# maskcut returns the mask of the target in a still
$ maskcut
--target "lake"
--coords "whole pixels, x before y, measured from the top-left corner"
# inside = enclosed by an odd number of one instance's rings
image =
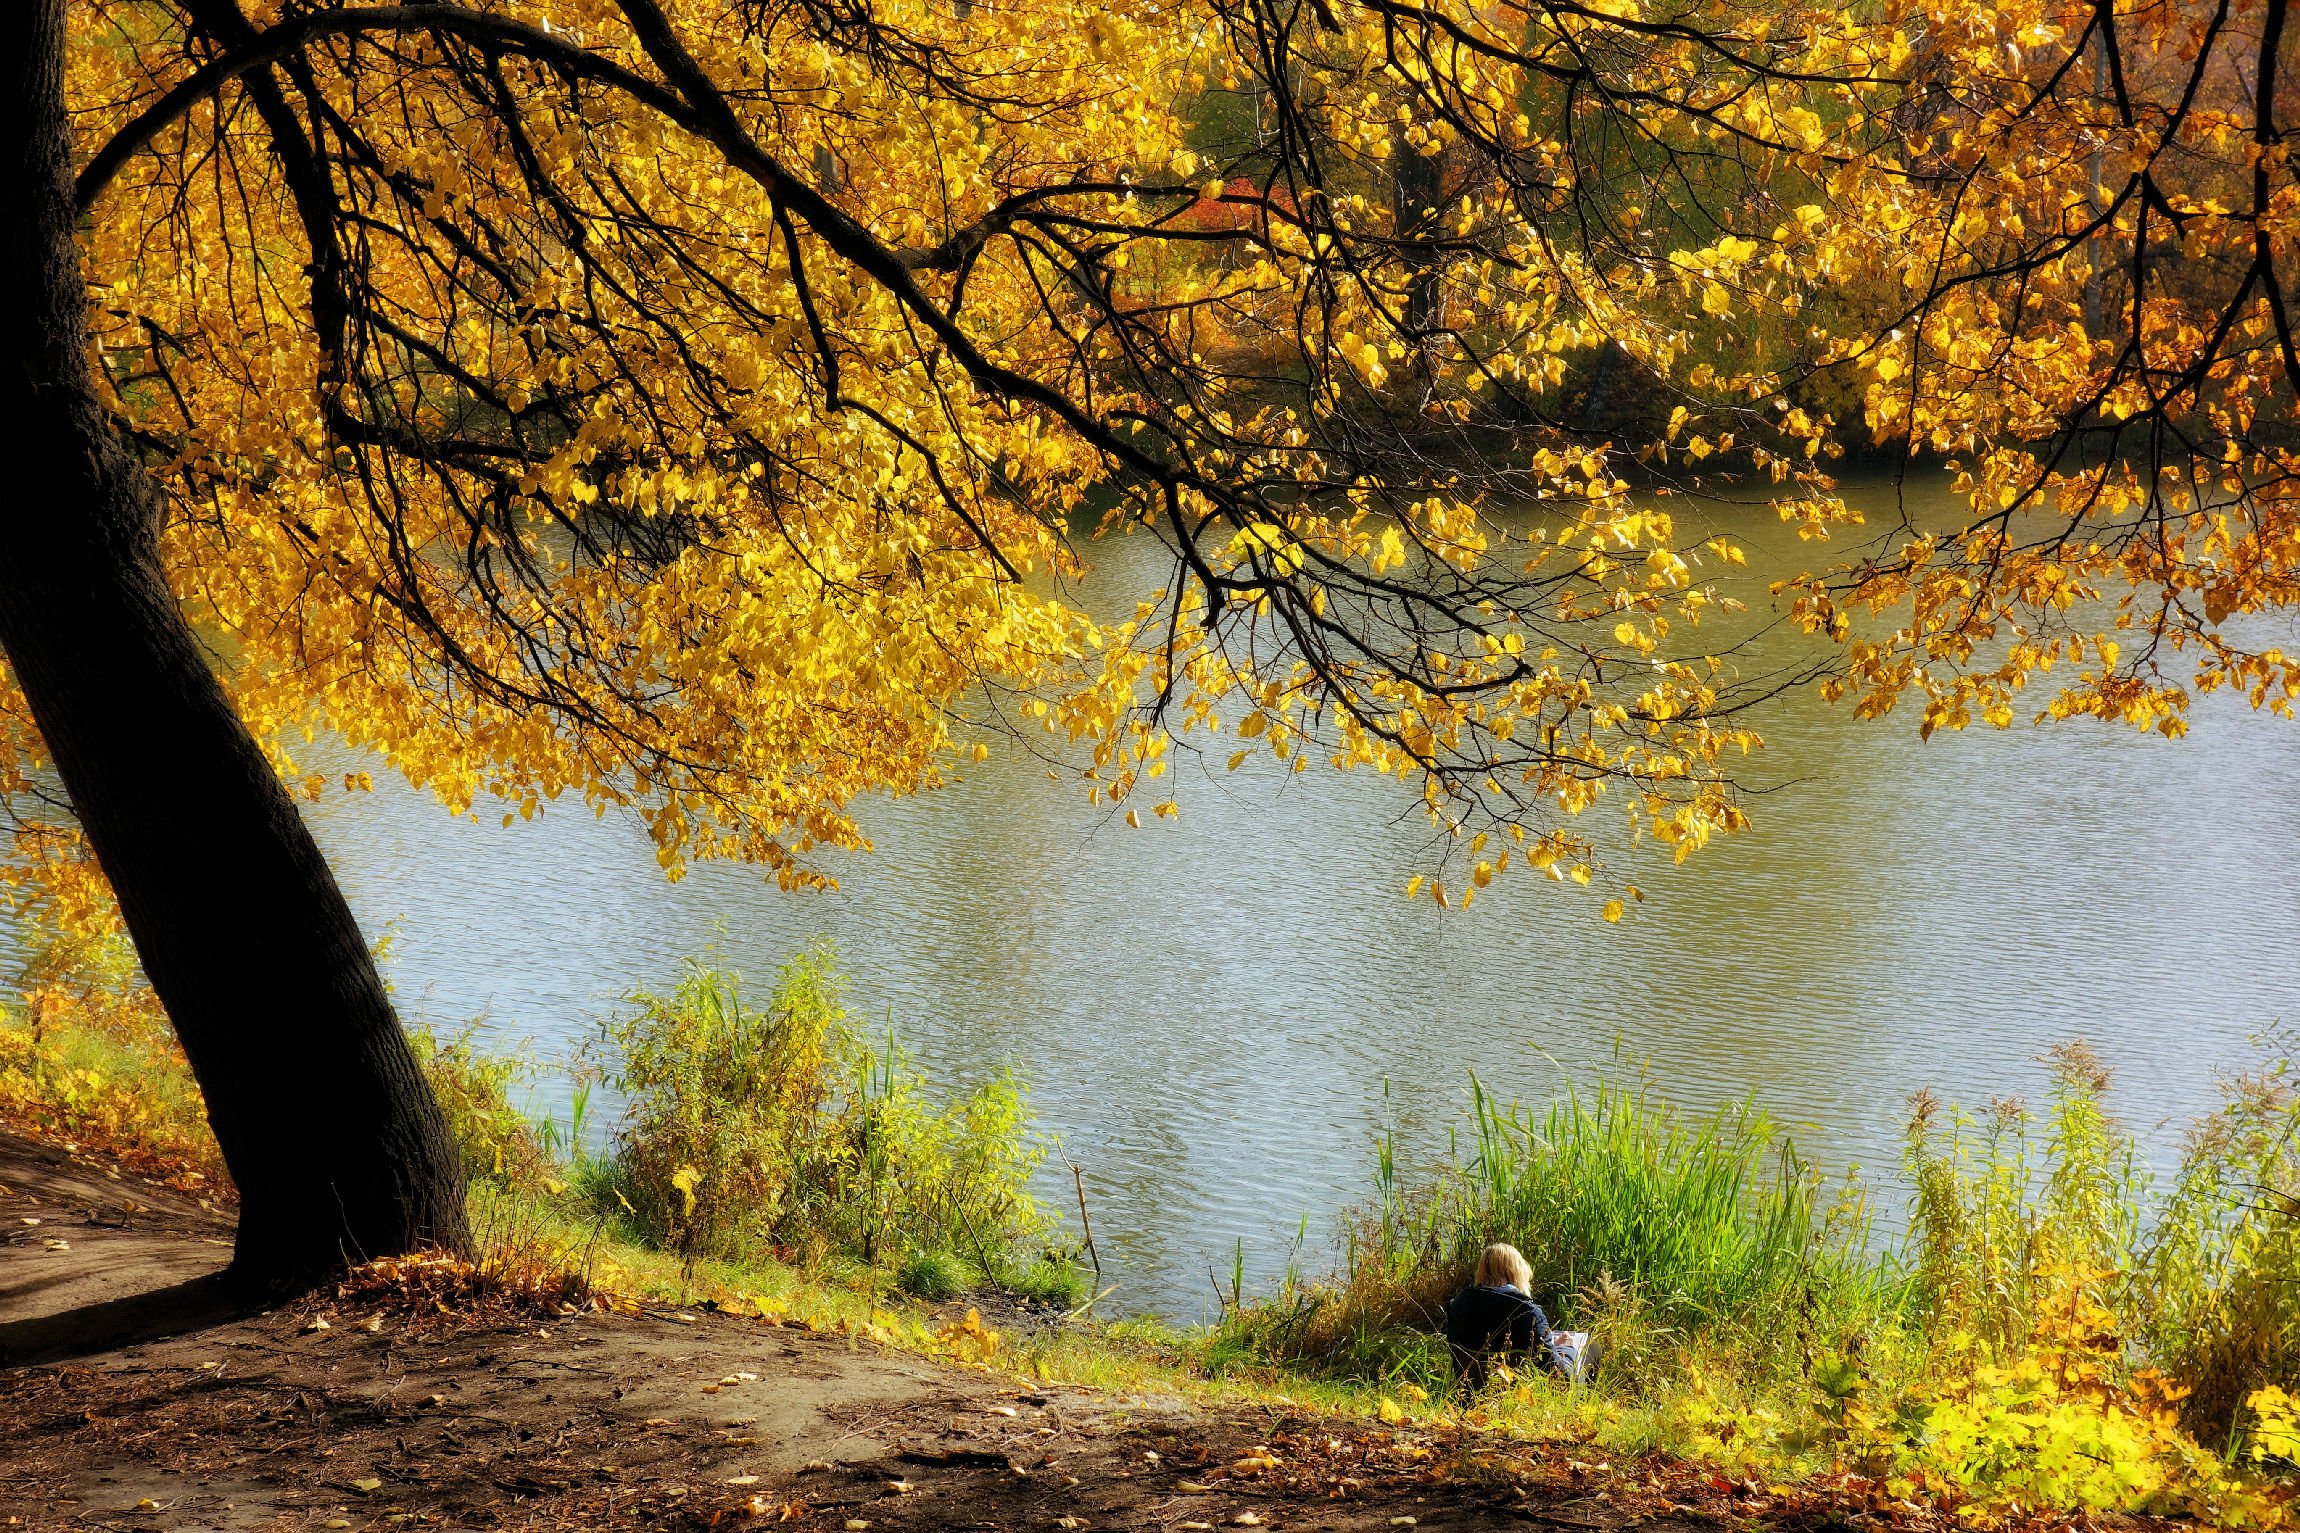
[[[1499,1094],[1540,1100],[1619,1054],[1646,1063],[1659,1090],[1694,1107],[1754,1092],[1823,1167],[1862,1166],[1892,1222],[1905,1098],[1922,1086],[1977,1107],[1996,1095],[2043,1096],[2045,1047],[2083,1035],[2117,1072],[2113,1101],[2159,1159],[2300,993],[2300,734],[2225,697],[2202,699],[2181,743],[2086,723],[1916,738],[1914,709],[1870,725],[1808,696],[1788,699],[1765,719],[1754,832],[1642,880],[1651,898],[1618,927],[1600,921],[1595,897],[1515,874],[1464,913],[1401,898],[1428,831],[1394,781],[1221,769],[1229,741],[1175,767],[1182,817],[1133,830],[1013,748],[945,792],[866,808],[877,853],[836,863],[837,893],[788,895],[745,867],[707,866],[667,885],[638,824],[569,803],[505,828],[487,808],[461,821],[379,770],[374,794],[327,797],[311,817],[363,922],[392,936],[388,972],[406,1016],[450,1030],[475,1017],[498,1043],[561,1059],[634,987],[669,987],[685,959],[711,948],[764,992],[776,963],[816,935],[836,940],[863,1025],[894,1028],[938,1084],[964,1084],[1009,1061],[1029,1079],[1040,1123],[1086,1171],[1096,1230],[1125,1306],[1194,1318],[1214,1305],[1209,1276],[1243,1240],[1249,1281],[1278,1272],[1306,1216],[1311,1265],[1329,1259],[1336,1212],[1368,1193],[1376,1131],[1393,1122],[1410,1164],[1441,1154],[1474,1072]],[[1765,581],[1803,554],[1758,512],[1710,514],[1749,537],[1752,572],[1736,589],[1762,607]],[[1126,598],[1163,578],[1155,550],[1124,542],[1093,548],[1095,593]],[[1042,1189],[1067,1209],[1071,1179],[1056,1159]],[[565,1088],[546,1080],[538,1100],[561,1108]]]

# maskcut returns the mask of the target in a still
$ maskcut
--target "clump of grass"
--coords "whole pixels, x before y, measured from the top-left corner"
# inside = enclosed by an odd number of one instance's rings
[[[973,1274],[961,1260],[946,1252],[919,1251],[906,1260],[896,1277],[896,1287],[913,1297],[930,1302],[937,1302],[955,1298],[973,1286]]]
[[[1891,1271],[1866,1252],[1866,1208],[1856,1187],[1824,1206],[1819,1182],[1775,1125],[1750,1103],[1730,1104],[1702,1117],[1684,1114],[1653,1094],[1642,1081],[1610,1078],[1568,1093],[1539,1113],[1497,1101],[1472,1077],[1472,1150],[1419,1190],[1401,1186],[1389,1142],[1379,1145],[1376,1204],[1352,1223],[1343,1269],[1325,1284],[1291,1278],[1271,1301],[1232,1304],[1222,1324],[1223,1342],[1256,1357],[1345,1376],[1382,1377],[1434,1392],[1449,1385],[1450,1365],[1438,1335],[1445,1298],[1465,1284],[1485,1244],[1505,1240],[1524,1250],[1536,1275],[1537,1297],[1559,1325],[1594,1330],[1633,1392],[1662,1393],[1698,1359],[1728,1358],[1735,1373],[1786,1379],[1802,1367],[1798,1337],[1857,1335],[1894,1315],[1902,1295]]]
[[[1090,1274],[1068,1253],[1050,1250],[1025,1263],[1009,1265],[989,1275],[996,1284],[1024,1302],[1047,1308],[1074,1310],[1084,1304],[1090,1294]]]

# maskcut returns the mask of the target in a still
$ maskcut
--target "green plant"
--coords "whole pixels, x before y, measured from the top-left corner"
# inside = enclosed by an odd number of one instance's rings
[[[1262,1357],[1343,1377],[1395,1379],[1434,1391],[1449,1384],[1450,1365],[1435,1335],[1445,1298],[1465,1283],[1486,1243],[1507,1240],[1525,1252],[1553,1320],[1596,1332],[1628,1389],[1658,1398],[1703,1357],[1743,1376],[1802,1389],[1811,1347],[1896,1323],[1906,1286],[1868,1250],[1866,1205],[1856,1184],[1828,1202],[1784,1134],[1750,1103],[1727,1104],[1704,1116],[1684,1115],[1635,1079],[1604,1077],[1588,1090],[1571,1089],[1539,1114],[1494,1100],[1472,1076],[1470,1147],[1423,1188],[1404,1186],[1387,1136],[1376,1142],[1376,1203],[1352,1223],[1343,1269],[1331,1283],[1305,1283],[1292,1271],[1271,1299],[1225,1303],[1224,1330]]]
[[[593,1196],[650,1240],[690,1258],[778,1253],[900,1271],[918,1253],[953,1253],[992,1276],[1017,1265],[1016,1253],[1042,1234],[1051,1222],[1027,1189],[1043,1150],[1032,1133],[1026,1092],[1011,1072],[1001,1072],[954,1101],[936,1105],[923,1078],[891,1036],[877,1051],[864,1046],[846,1019],[832,950],[817,946],[786,963],[764,1010],[746,1004],[736,975],[695,965],[670,996],[639,995],[632,1011],[607,1024],[603,1039],[619,1058],[609,1075],[630,1104],[609,1166],[586,1179]]]
[[[687,1257],[730,1254],[770,1238],[811,1173],[828,1137],[825,1128],[849,1040],[828,953],[808,952],[787,964],[767,1010],[745,1006],[738,976],[692,964],[671,995],[638,994],[634,1010],[610,1021],[602,1032],[616,1059],[611,1078],[630,1106],[617,1142],[611,1194],[648,1238]]]
[[[1089,1274],[1065,1253],[1045,1252],[1029,1262],[1017,1265],[1010,1264],[991,1274],[996,1284],[1026,1303],[1072,1311],[1089,1297]]]
[[[447,1120],[451,1137],[458,1147],[466,1178],[531,1191],[557,1183],[558,1160],[546,1131],[510,1101],[511,1088],[525,1077],[528,1069],[515,1057],[484,1052],[477,1046],[475,1024],[444,1042],[425,1027],[410,1031],[409,1042]]]
[[[946,1252],[919,1251],[913,1254],[903,1264],[896,1277],[896,1287],[914,1297],[931,1302],[939,1302],[955,1298],[973,1287],[973,1275],[960,1259]]]
[[[2221,1110],[2192,1128],[2168,1197],[2133,1263],[2133,1332],[2146,1356],[2183,1391],[2182,1418],[2200,1440],[2230,1453],[2239,1448],[2247,1400],[2260,1391],[2300,1392],[2300,1097],[2291,1084],[2289,1062],[2280,1060],[2263,1070],[2227,1081]]]

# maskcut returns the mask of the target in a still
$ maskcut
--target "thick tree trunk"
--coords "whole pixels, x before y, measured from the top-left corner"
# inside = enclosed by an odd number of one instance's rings
[[[0,7],[0,639],[84,830],[115,891],[146,972],[178,1031],[242,1201],[236,1269],[259,1282],[298,1281],[365,1257],[468,1244],[457,1156],[346,902],[286,791],[236,714],[164,578],[157,550],[157,490],[117,439],[93,387],[63,98],[65,0],[19,0]]]

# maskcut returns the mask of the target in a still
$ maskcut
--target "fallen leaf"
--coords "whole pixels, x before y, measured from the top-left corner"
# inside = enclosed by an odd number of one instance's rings
[[[720,1392],[721,1388],[719,1384],[714,1383],[701,1386],[701,1392],[707,1394],[715,1394]]]
[[[1232,1525],[1236,1526],[1253,1527],[1262,1525],[1263,1519],[1256,1513],[1249,1510],[1240,1512],[1231,1519]]]
[[[352,1488],[364,1494],[373,1492],[381,1488],[383,1482],[379,1478],[369,1477],[351,1481]]]
[[[384,1318],[381,1312],[371,1316],[361,1324],[361,1329],[370,1333],[380,1332],[383,1326]]]
[[[901,1479],[892,1479],[885,1482],[885,1488],[895,1494],[908,1494],[913,1488],[907,1480]]]
[[[672,1426],[673,1422],[666,1418],[656,1417],[646,1419],[641,1425],[651,1428],[667,1428]]]
[[[988,1407],[988,1413],[1010,1418],[1018,1417],[1018,1412],[1015,1407],[1003,1405]]]
[[[802,1474],[832,1471],[835,1466],[830,1462],[822,1460],[813,1460],[802,1465],[798,1471]]]
[[[845,1533],[861,1533],[870,1527],[870,1523],[867,1519],[849,1518],[844,1523]]]
[[[161,1509],[156,1501],[151,1498],[147,1497],[139,1500],[133,1510],[139,1512],[157,1512]]]
[[[323,1316],[316,1316],[301,1329],[304,1334],[309,1334],[326,1331],[332,1329],[331,1323]]]
[[[1210,1493],[1212,1487],[1206,1483],[1188,1480],[1184,1480],[1178,1483],[1177,1489],[1183,1493],[1192,1494],[1203,1494]]]
[[[1417,1526],[1417,1519],[1409,1515],[1402,1515],[1390,1519],[1390,1526],[1411,1528]]]
[[[54,1252],[64,1252],[70,1249],[68,1242],[58,1238],[46,1238],[43,1243],[46,1250]]]
[[[723,1483],[729,1486],[738,1487],[750,1486],[759,1483],[760,1476],[754,1474],[746,1474],[728,1478]]]

